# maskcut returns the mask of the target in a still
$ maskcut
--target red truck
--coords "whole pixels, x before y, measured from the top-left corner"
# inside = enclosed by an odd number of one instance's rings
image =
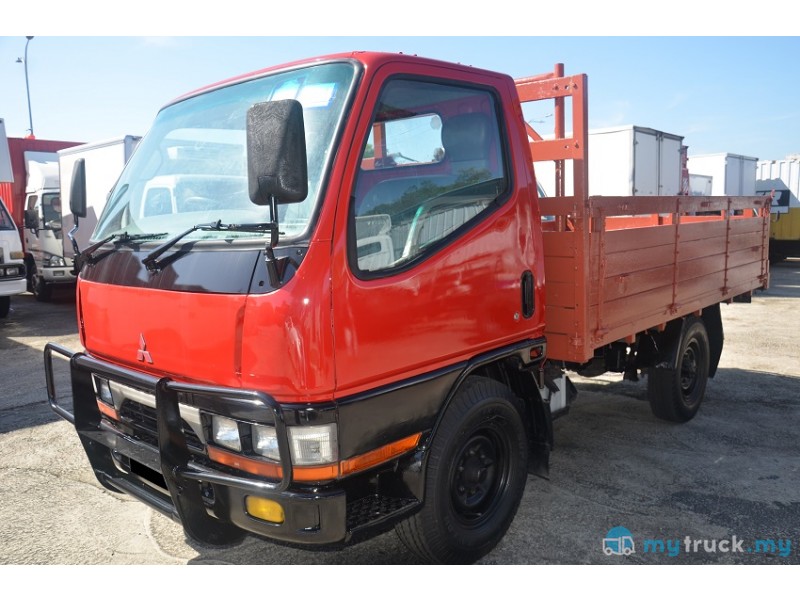
[[[408,547],[428,562],[474,562],[495,547],[513,521],[529,474],[547,475],[553,418],[565,412],[575,390],[565,372],[645,374],[654,415],[677,422],[693,418],[718,365],[724,339],[719,305],[768,286],[769,198],[587,197],[587,77],[553,73],[516,81],[507,75],[413,56],[357,52],[292,63],[231,79],[181,97],[163,108],[114,188],[87,248],[81,248],[76,308],[83,353],[48,343],[45,358],[49,401],[58,414],[74,423],[98,480],[111,491],[128,493],[181,523],[189,537],[210,544],[231,544],[249,533],[285,542],[318,547],[351,543],[394,527]],[[554,101],[556,126],[552,136],[542,136],[523,121],[522,102]],[[57,400],[53,371],[57,354],[70,359],[73,408]],[[559,197],[539,198],[533,163],[555,160]],[[78,219],[86,212],[81,169],[76,165],[69,204]],[[563,196],[566,160],[572,162],[574,195]]]

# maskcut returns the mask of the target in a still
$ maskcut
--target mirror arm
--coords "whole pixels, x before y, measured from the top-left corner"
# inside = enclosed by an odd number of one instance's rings
[[[274,290],[283,286],[283,275],[285,272],[285,266],[275,256],[273,248],[278,244],[279,237],[278,210],[277,200],[274,194],[271,194],[269,203],[270,211],[270,230],[269,237],[266,243],[265,252],[265,257],[266,267],[271,286]]]
[[[78,276],[82,266],[80,258],[81,254],[75,235],[79,227],[79,218],[77,215],[73,215],[74,219],[74,224],[71,230],[67,234],[72,246],[74,254],[73,263],[73,275]]]

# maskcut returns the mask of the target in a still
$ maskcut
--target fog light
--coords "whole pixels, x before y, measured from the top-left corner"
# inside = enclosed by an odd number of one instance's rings
[[[279,524],[284,522],[285,518],[284,510],[280,504],[272,500],[253,496],[247,496],[245,500],[246,508],[248,514],[253,517],[266,521]]]
[[[338,458],[338,445],[336,425],[332,423],[328,425],[289,427],[289,436],[292,461],[293,465],[318,465],[336,462]]]
[[[269,459],[280,461],[280,453],[278,445],[277,433],[275,427],[260,425],[252,425],[253,448],[254,452]]]
[[[213,415],[212,418],[212,439],[219,445],[238,452],[241,452],[241,443],[238,426],[238,422],[229,418]]]

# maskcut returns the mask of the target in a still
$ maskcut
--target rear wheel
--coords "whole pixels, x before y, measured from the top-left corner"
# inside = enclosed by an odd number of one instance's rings
[[[684,322],[674,369],[657,366],[652,368],[648,377],[648,395],[652,411],[659,418],[676,422],[686,422],[694,417],[704,396],[709,375],[710,363],[710,346],[707,332],[703,321],[696,317],[689,317]]]
[[[467,380],[448,408],[431,446],[427,466],[424,504],[422,510],[395,527],[399,536],[408,548],[426,561],[436,563],[472,563],[491,551],[505,534],[517,511],[527,478],[528,442],[522,418],[523,407],[520,400],[506,387],[490,379],[472,377]]]
[[[0,318],[5,318],[9,314],[10,308],[10,296],[0,296]]]

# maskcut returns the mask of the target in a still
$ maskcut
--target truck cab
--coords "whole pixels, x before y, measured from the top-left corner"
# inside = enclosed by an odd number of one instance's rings
[[[9,314],[11,296],[24,293],[26,289],[24,255],[18,230],[2,198],[0,198],[0,318],[5,318]]]
[[[72,261],[64,256],[63,246],[64,228],[59,179],[59,167],[56,153],[27,151],[24,153],[27,175],[24,221],[24,234],[27,270],[27,289],[40,301],[46,301],[51,298],[54,288],[74,285],[75,277],[72,271]]]

